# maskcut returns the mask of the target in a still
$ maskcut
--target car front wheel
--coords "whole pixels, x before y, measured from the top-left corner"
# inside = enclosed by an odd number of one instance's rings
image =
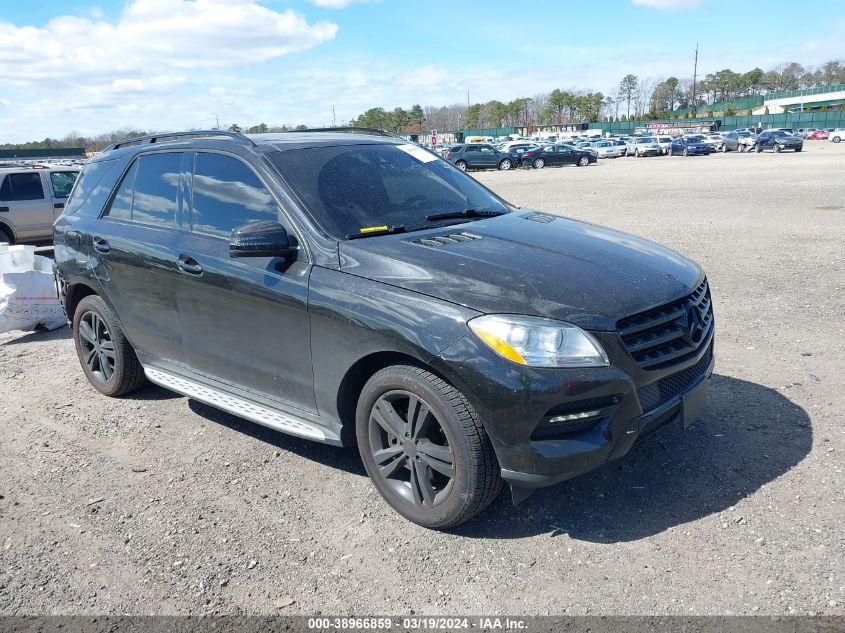
[[[73,315],[73,337],[79,361],[88,380],[96,389],[105,395],[115,397],[124,395],[137,390],[146,384],[146,377],[132,347],[127,340],[117,319],[107,304],[99,296],[91,295],[81,299]]]
[[[533,167],[536,169],[541,169],[545,167],[545,163],[544,159],[540,158],[538,158],[533,161]]]
[[[366,470],[379,493],[389,505],[407,519],[428,528],[443,529],[459,525],[482,511],[495,499],[502,485],[495,453],[474,409],[462,394],[444,380],[423,368],[409,365],[386,367],[373,375],[363,388],[356,411],[356,434],[360,453]]]
[[[689,155],[688,149],[686,148],[684,148],[683,152],[683,156],[686,157]]]
[[[578,161],[578,166],[588,166],[589,164],[589,158],[586,156],[582,156]]]
[[[498,168],[500,170],[510,170],[512,166],[512,161],[509,159],[504,159],[499,163]]]
[[[468,166],[466,162],[462,160],[460,160],[455,163],[456,167],[462,171],[467,171]]]

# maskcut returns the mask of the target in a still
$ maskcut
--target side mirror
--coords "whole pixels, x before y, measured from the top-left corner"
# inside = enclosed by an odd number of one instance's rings
[[[280,223],[269,221],[261,221],[247,224],[236,228],[232,231],[229,244],[229,251],[230,257],[284,257],[288,258],[294,255],[298,249],[294,240],[290,239],[286,230]]]

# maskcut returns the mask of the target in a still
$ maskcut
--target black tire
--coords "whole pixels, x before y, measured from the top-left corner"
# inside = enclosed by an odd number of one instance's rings
[[[499,171],[500,170],[510,170],[513,166],[513,164],[511,160],[506,158],[501,161],[500,162],[498,166]]]
[[[795,150],[795,152],[801,152],[803,148],[801,147],[796,147]]]
[[[577,165],[580,166],[588,166],[590,161],[588,157],[586,156],[582,156],[578,161]]]
[[[634,153],[634,156],[638,158],[640,157],[640,153],[638,149],[636,149]]]
[[[777,143],[776,142],[773,146],[773,148],[776,153],[780,153],[782,150],[782,146]]]
[[[763,149],[758,143],[755,147],[756,153],[761,153]]]
[[[839,136],[835,136],[832,140],[833,143],[837,143],[841,142],[841,137]]]
[[[459,525],[479,513],[495,499],[502,487],[499,467],[491,444],[475,411],[463,395],[447,382],[423,368],[409,365],[397,365],[380,370],[369,379],[359,397],[356,415],[356,434],[360,453],[366,470],[377,490],[388,504],[408,520],[428,528],[445,529]]]
[[[683,152],[683,156],[686,157],[688,157],[689,153],[687,148],[684,148]]]
[[[460,160],[455,163],[456,167],[462,171],[467,171],[468,167],[466,161]]]
[[[726,142],[721,145],[720,151],[723,153],[727,153],[728,150]]]
[[[5,226],[0,225],[0,243],[6,243],[10,245],[14,244],[14,239],[12,235],[11,230],[6,228]]]
[[[78,358],[85,374],[91,384],[105,396],[118,397],[135,391],[147,384],[147,379],[132,347],[126,339],[118,320],[107,304],[98,295],[91,295],[82,299],[77,306],[72,318],[73,336]]]
[[[545,167],[545,160],[541,158],[538,158],[533,161],[533,167],[536,169],[541,169]]]

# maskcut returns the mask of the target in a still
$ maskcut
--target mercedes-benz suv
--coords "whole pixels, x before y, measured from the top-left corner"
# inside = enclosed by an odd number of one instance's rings
[[[408,519],[432,528],[454,527],[482,510],[508,481],[516,503],[535,489],[575,477],[627,453],[637,439],[666,423],[689,424],[702,412],[713,367],[714,318],[709,285],[700,267],[671,250],[628,234],[510,204],[453,165],[414,144],[377,131],[321,131],[251,136],[213,131],[147,137],[115,145],[88,161],[55,228],[56,277],[82,369],[90,382],[104,396],[123,396],[149,381],[284,433],[340,446],[357,445],[367,472],[384,500]]]

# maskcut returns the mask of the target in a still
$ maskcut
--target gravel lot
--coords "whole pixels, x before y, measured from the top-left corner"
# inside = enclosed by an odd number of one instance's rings
[[[845,614],[844,352],[845,294],[845,145],[807,141],[804,153],[616,159],[593,166],[477,174],[480,180],[513,202],[630,231],[670,246],[701,263],[708,271],[717,310],[717,367],[706,415],[686,432],[671,426],[641,442],[627,457],[595,473],[539,492],[515,510],[504,493],[488,511],[450,535],[409,524],[384,504],[364,474],[356,453],[283,436],[153,386],[123,400],[105,399],[87,384],[77,363],[69,330],[0,336],[0,614],[350,614],[462,613],[557,614]]]

